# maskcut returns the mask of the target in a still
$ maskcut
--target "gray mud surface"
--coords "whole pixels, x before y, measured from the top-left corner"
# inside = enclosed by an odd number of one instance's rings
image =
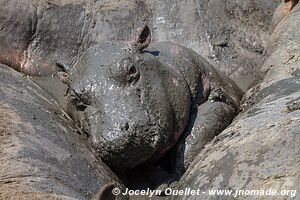
[[[289,11],[283,2],[276,11],[272,21],[272,15],[281,0],[213,0],[207,1],[153,0],[137,1],[125,0],[112,1],[104,0],[97,1],[69,0],[0,0],[0,62],[20,71],[35,75],[48,75],[53,73],[56,62],[63,61],[67,64],[73,66],[81,55],[91,46],[99,42],[108,41],[130,40],[133,31],[146,22],[154,30],[153,41],[172,41],[191,48],[202,55],[207,61],[232,78],[246,93],[240,113],[228,127],[203,148],[174,188],[179,189],[192,188],[204,191],[211,189],[256,189],[297,190],[298,194],[294,197],[277,196],[270,198],[261,197],[255,198],[260,200],[267,199],[299,199],[300,185],[300,101],[299,17],[300,9],[299,4]],[[0,64],[0,197],[5,199],[92,199],[105,186],[113,182],[123,186],[118,177],[101,161],[96,159],[87,143],[86,138],[65,114],[62,107],[65,88],[54,78],[32,78],[39,86],[20,74],[5,66]],[[204,199],[229,199],[233,197],[222,198],[205,194],[201,196],[183,196],[155,197],[151,199]],[[134,196],[129,199],[149,199],[143,196]],[[258,79],[262,82],[248,90]],[[244,195],[234,199],[250,199]]]
[[[102,161],[96,159],[93,154],[86,141],[86,137],[82,135],[55,101],[44,91],[38,86],[25,77],[4,65],[0,65],[0,177],[0,199],[89,199],[94,196],[106,184],[114,182],[118,183],[118,179]]]
[[[158,42],[169,41],[175,42],[192,49],[201,55],[210,63],[234,79],[238,79],[240,75],[245,76],[252,75],[256,79],[260,77],[260,69],[269,40],[272,15],[281,0],[253,0],[249,1],[239,0],[222,0],[200,1],[189,0],[185,1],[177,0],[169,0],[165,1],[157,0],[119,0],[115,1],[105,0],[98,1],[68,0],[36,0],[32,1],[26,0],[22,1],[14,0],[1,0],[0,17],[0,24],[1,28],[0,35],[0,60],[2,64],[8,65],[18,70],[31,74],[47,75],[53,73],[55,64],[58,60],[73,66],[86,49],[99,42],[106,41],[126,41],[130,40],[133,32],[145,23],[149,25],[153,31],[153,40]],[[248,88],[248,83],[243,88]],[[42,66],[43,70],[38,69]]]

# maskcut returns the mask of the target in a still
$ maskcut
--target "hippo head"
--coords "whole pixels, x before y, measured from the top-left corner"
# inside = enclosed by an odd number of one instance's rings
[[[183,131],[189,118],[190,102],[190,92],[183,75],[171,66],[164,66],[159,60],[157,54],[143,50],[150,44],[150,30],[146,25],[140,32],[136,40],[130,44],[123,42],[108,42],[99,44],[87,50],[74,67],[68,70],[61,66],[60,76],[69,87],[66,98],[69,113],[81,126],[88,135],[92,146],[98,156],[110,166],[114,168],[129,169],[151,158],[151,160],[158,158],[174,145]]]

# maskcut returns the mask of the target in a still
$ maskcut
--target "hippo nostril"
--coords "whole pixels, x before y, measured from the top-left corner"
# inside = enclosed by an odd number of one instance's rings
[[[132,75],[137,73],[137,68],[135,66],[131,66],[129,69],[128,73],[130,74],[128,75]]]
[[[139,80],[140,76],[139,71],[135,66],[131,66],[128,71],[128,81],[130,84],[134,84],[135,83]]]
[[[138,87],[138,89],[136,89],[136,93],[137,93],[139,100],[141,97],[141,91]]]
[[[128,131],[130,127],[128,123],[125,123],[124,126],[122,126],[121,130],[124,131]]]

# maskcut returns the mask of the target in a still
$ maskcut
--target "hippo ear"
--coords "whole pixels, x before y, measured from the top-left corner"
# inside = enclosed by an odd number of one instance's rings
[[[290,1],[290,12],[299,2],[299,0],[284,0],[284,3],[289,3]]]
[[[61,81],[65,84],[69,85],[70,81],[69,74],[70,76],[70,66],[67,65],[61,62],[57,62],[56,65],[56,74],[60,81]]]
[[[143,27],[138,29],[137,34],[132,44],[132,47],[139,51],[140,51],[148,47],[151,41],[151,33],[150,28],[146,25]]]

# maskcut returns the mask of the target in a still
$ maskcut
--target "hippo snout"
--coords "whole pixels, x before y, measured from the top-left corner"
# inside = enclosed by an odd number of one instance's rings
[[[125,123],[120,123],[117,129],[106,129],[100,133],[95,130],[90,130],[91,136],[90,140],[93,147],[96,151],[98,156],[105,162],[110,166],[114,168],[129,169],[135,167],[136,165],[145,161],[152,157],[156,150],[159,144],[159,135],[158,131],[148,128],[143,129],[129,122],[123,122]]]

